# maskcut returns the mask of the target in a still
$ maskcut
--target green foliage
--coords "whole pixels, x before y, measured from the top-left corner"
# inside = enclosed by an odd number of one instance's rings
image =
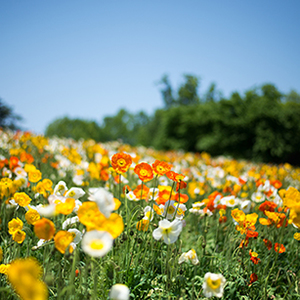
[[[80,138],[87,139],[93,139],[97,141],[101,140],[101,129],[98,124],[94,121],[83,120],[79,119],[71,119],[67,117],[57,119],[47,126],[45,133],[45,136],[49,137],[54,136],[72,138],[78,141]]]
[[[0,99],[0,127],[5,128],[11,129],[13,130],[20,129],[17,123],[19,121],[22,119],[19,115],[16,115],[13,111],[13,109],[5,104],[1,98]]]
[[[140,112],[134,115],[128,112],[124,109],[122,109],[114,116],[105,117],[103,123],[101,127],[103,134],[103,141],[114,141],[119,139],[128,144],[135,145],[139,143],[144,145],[148,144],[147,136],[145,128],[149,123],[149,118],[144,112]]]
[[[157,109],[151,117],[143,112],[133,114],[122,108],[115,116],[106,116],[100,126],[95,122],[76,119],[72,120],[66,117],[55,121],[49,125],[46,131],[47,136],[73,137],[74,139],[85,138],[91,138],[102,142],[118,140],[131,145],[141,145],[163,150],[180,149],[187,151],[197,152],[206,151],[213,155],[228,155],[238,158],[252,159],[257,161],[281,163],[285,162],[300,165],[300,124],[298,120],[300,115],[300,95],[293,91],[286,95],[282,94],[273,84],[265,84],[259,88],[247,90],[244,95],[234,92],[228,99],[224,98],[213,82],[201,98],[198,92],[199,78],[193,75],[184,75],[184,81],[175,92],[166,74],[160,81],[162,98],[164,103],[164,109]]]
[[[283,101],[283,96],[272,84],[265,84],[260,89],[248,90],[243,97],[238,93],[233,93],[229,99],[222,99],[218,101],[211,101],[212,97],[208,96],[206,101],[199,104],[175,106],[164,111],[160,130],[156,142],[163,149],[180,149],[188,151],[206,151],[213,155],[230,155],[234,157],[252,159],[267,162],[289,162],[295,164],[300,164],[300,126],[298,120],[300,113],[300,104],[296,101]],[[298,99],[293,91],[293,99]]]
[[[174,97],[174,93],[171,84],[167,75],[164,75],[159,83],[159,84],[165,86],[161,90],[161,92],[165,107],[167,109],[173,106],[184,105],[191,105],[199,103],[200,99],[198,94],[199,78],[193,75],[185,74],[184,77],[185,81],[179,88],[177,92],[177,97]]]

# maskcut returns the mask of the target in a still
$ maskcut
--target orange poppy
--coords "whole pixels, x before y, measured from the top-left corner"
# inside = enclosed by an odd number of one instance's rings
[[[180,201],[180,203],[185,203],[187,202],[189,198],[188,195],[180,193],[180,199],[179,198],[179,194],[177,193],[176,192],[174,199],[175,201],[179,202],[179,199]]]
[[[286,250],[283,244],[275,243],[274,248],[275,251],[281,253],[285,252]]]
[[[34,223],[34,232],[36,236],[40,239],[49,240],[53,238],[56,229],[54,224],[51,220],[44,218],[43,218]]]
[[[256,281],[258,280],[258,278],[257,274],[253,273],[250,275],[250,285]]]
[[[268,201],[263,202],[259,207],[259,210],[263,212],[265,215],[265,211],[267,211],[274,212],[276,207],[277,207],[277,204],[273,203],[275,202]]]
[[[272,242],[271,241],[267,239],[263,239],[264,242],[266,247],[267,247],[268,250],[272,249]]]
[[[137,199],[141,200],[143,199],[147,200],[149,193],[150,189],[147,186],[143,185],[143,189],[142,190],[142,185],[138,185],[134,191],[133,192]]]
[[[134,171],[139,177],[143,182],[147,182],[151,180],[154,176],[152,167],[149,164],[145,163],[140,163],[135,166]]]
[[[119,174],[127,172],[128,168],[131,166],[132,162],[132,158],[129,154],[123,153],[118,153],[114,155],[113,154],[111,161],[112,168]]]
[[[155,161],[152,165],[153,170],[155,174],[159,175],[163,175],[170,171],[170,170],[172,166],[172,165],[167,163],[163,161],[155,160]]]

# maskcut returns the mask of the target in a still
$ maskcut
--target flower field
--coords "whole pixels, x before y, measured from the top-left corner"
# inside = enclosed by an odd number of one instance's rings
[[[71,139],[48,138],[30,133],[0,130],[0,198],[1,202],[0,279],[0,299],[42,300],[47,299],[214,299],[299,299],[300,277],[299,242],[300,238],[300,169],[287,164],[279,165],[256,164],[224,157],[213,158],[207,153],[164,152],[144,147],[133,147],[115,142],[101,144],[91,140],[77,142]]]

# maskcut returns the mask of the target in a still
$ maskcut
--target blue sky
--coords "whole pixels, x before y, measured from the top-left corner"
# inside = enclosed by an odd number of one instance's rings
[[[300,0],[253,0],[249,1],[231,0],[194,1],[158,0],[144,1],[140,0],[88,1],[67,0],[61,1],[12,1],[0,0],[0,98],[25,120],[20,124],[23,128],[42,134],[47,125],[56,118],[65,116],[101,121],[104,116],[116,114],[121,107],[133,113],[142,110],[150,114],[163,106],[161,95],[157,83],[164,74],[168,74],[175,90],[183,81],[183,74],[192,74],[201,77],[199,93],[203,93],[213,81],[227,98],[234,90],[242,93],[246,90],[265,83],[274,83],[280,91],[286,93],[293,89],[300,93]]]

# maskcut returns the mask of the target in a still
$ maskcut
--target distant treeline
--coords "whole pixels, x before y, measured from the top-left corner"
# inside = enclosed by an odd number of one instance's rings
[[[215,84],[212,84],[204,95],[199,96],[198,91],[199,79],[191,75],[185,75],[183,84],[175,92],[172,87],[167,76],[164,76],[160,82],[164,108],[156,110],[151,116],[141,112],[134,114],[122,109],[114,116],[105,117],[102,123],[80,119],[60,118],[48,125],[45,134],[47,136],[71,137],[77,140],[81,138],[105,142],[119,139],[126,143],[133,145],[141,145],[166,150],[172,149],[196,152],[206,151],[212,155],[228,155],[238,158],[244,158],[258,161],[280,163],[288,162],[294,165],[300,165],[300,95],[293,90],[288,94],[282,94],[273,84],[265,84],[258,88],[250,89],[242,95],[236,92],[232,93],[229,99],[224,98],[216,88]]]

